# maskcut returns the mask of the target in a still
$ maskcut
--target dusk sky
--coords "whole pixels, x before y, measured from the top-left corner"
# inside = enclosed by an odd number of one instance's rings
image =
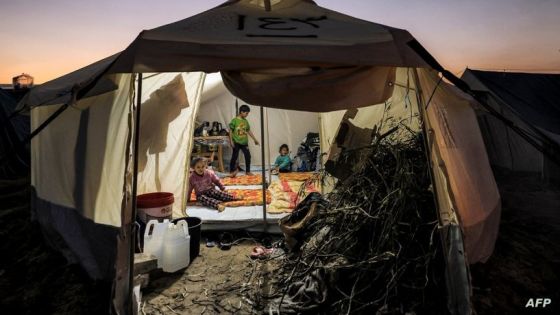
[[[319,5],[370,21],[406,29],[422,43],[445,67],[455,73],[461,72],[464,68],[527,71],[560,71],[560,0],[345,0],[315,0]],[[107,0],[86,1],[66,0],[0,0],[0,83],[10,83],[13,76],[25,72],[35,77],[35,82],[40,83],[53,79],[122,50],[144,29],[149,29],[191,16],[225,2],[221,0]]]

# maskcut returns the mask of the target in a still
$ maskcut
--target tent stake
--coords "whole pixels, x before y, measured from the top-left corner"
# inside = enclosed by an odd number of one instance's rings
[[[264,125],[264,107],[260,105],[260,114],[261,136],[261,160],[262,162],[261,173],[262,180],[263,206],[264,233],[268,233],[268,227],[266,211],[266,204],[267,198],[266,194],[267,188],[265,162],[265,148]]]

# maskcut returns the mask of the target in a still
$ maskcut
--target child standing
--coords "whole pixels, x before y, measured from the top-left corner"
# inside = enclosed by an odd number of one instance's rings
[[[232,120],[229,125],[231,132],[229,133],[230,145],[232,146],[233,150],[232,156],[230,162],[230,168],[231,176],[235,177],[238,171],[237,166],[237,161],[240,149],[243,153],[245,158],[246,168],[246,175],[253,175],[250,171],[251,154],[248,148],[248,135],[255,141],[255,145],[259,145],[259,143],[251,132],[249,122],[245,119],[249,115],[250,109],[248,105],[240,106],[238,115],[234,118]]]
[[[287,144],[283,144],[279,147],[279,151],[280,155],[275,160],[273,173],[284,172],[290,172],[291,170],[291,160],[289,156],[289,148]]]
[[[220,211],[220,212],[224,210],[223,201],[231,201],[235,200],[234,196],[224,191],[225,187],[217,176],[211,171],[206,169],[207,163],[204,158],[197,157],[191,161],[191,167],[193,170],[189,178],[188,201],[189,201],[194,188],[197,200],[201,202],[203,205],[211,207]],[[214,187],[218,186],[219,190]]]

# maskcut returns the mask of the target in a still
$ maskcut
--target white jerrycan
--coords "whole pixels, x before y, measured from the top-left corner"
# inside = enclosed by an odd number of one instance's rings
[[[163,255],[162,268],[164,272],[173,272],[186,267],[189,265],[190,255],[190,236],[188,230],[188,225],[185,220],[181,220],[174,224],[169,224],[164,237],[163,248]]]
[[[168,219],[165,219],[164,222],[158,222],[158,220],[150,220],[146,226],[144,237],[144,253],[154,255],[157,259],[157,267],[160,268],[162,267],[163,252],[164,238],[165,234],[170,223]]]

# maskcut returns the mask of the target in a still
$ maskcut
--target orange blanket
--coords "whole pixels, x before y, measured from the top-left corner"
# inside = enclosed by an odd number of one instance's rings
[[[233,195],[237,199],[241,199],[235,201],[225,202],[222,204],[226,207],[236,207],[247,206],[262,205],[262,199],[263,194],[261,189],[233,189],[225,191]],[[270,204],[272,199],[271,194],[269,190],[267,190],[267,204]],[[193,191],[190,198],[191,202],[196,202],[196,196]]]
[[[313,176],[315,174],[312,172],[292,172],[288,173],[279,173],[279,176],[278,174],[280,180],[291,181],[305,181]]]
[[[232,177],[226,177],[221,179],[223,185],[227,186],[242,185],[261,185],[262,183],[262,176],[260,175],[254,175],[250,176],[246,175],[240,175],[242,176]]]
[[[292,212],[300,201],[306,197],[310,192],[317,192],[317,190],[313,183],[306,183],[302,181],[294,181],[280,180],[272,183],[269,188],[272,194],[272,201],[267,212],[274,213]],[[303,196],[298,196],[301,186],[306,184]]]

